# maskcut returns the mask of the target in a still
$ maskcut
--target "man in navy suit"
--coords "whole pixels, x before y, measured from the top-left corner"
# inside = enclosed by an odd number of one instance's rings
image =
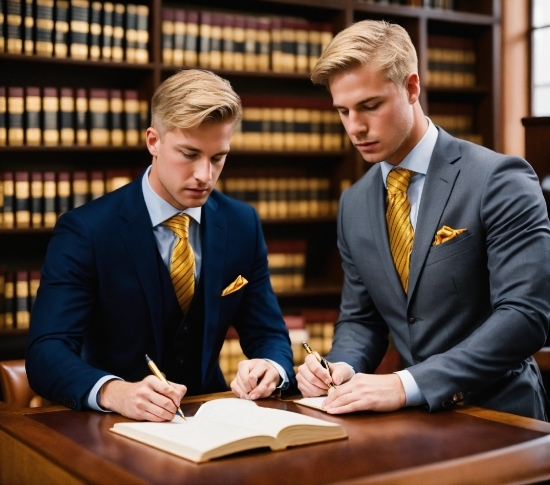
[[[225,162],[234,129],[242,114],[240,100],[227,81],[206,70],[182,70],[163,82],[152,98],[152,125],[146,132],[147,145],[153,164],[136,181],[60,217],[49,246],[31,322],[26,364],[30,386],[39,394],[75,409],[111,410],[135,419],[157,421],[172,419],[183,396],[227,390],[217,359],[229,325],[236,327],[247,360],[239,363],[238,373],[230,388],[241,398],[258,399],[295,384],[289,335],[271,285],[267,264],[267,251],[258,215],[252,207],[213,190]],[[171,276],[171,258],[177,235],[165,222],[179,213],[190,220],[188,237],[194,260],[194,286],[189,307],[178,300]],[[148,354],[170,381],[166,384],[150,373],[144,355]]]
[[[433,411],[461,402],[545,420],[547,399],[538,368],[532,356],[546,341],[550,316],[550,226],[539,182],[532,168],[521,158],[500,154],[451,136],[426,118],[419,101],[420,87],[416,51],[404,28],[384,22],[362,21],[339,33],[325,50],[312,72],[312,80],[328,87],[349,137],[371,169],[341,196],[338,218],[338,245],[343,262],[344,280],[340,313],[331,350],[327,357],[336,389],[324,400],[325,411],[336,414],[359,410],[391,411],[405,406],[422,405]],[[298,385],[304,396],[326,395],[331,377],[312,355],[298,371]],[[388,346],[389,333],[406,367],[395,374],[373,375]],[[399,235],[414,232],[413,242]],[[399,197],[401,202],[394,210],[393,200]]]

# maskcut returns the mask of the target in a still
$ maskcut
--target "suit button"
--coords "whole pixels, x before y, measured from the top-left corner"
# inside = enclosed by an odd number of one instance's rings
[[[409,322],[410,324],[414,324],[416,323],[416,319],[414,317],[410,317],[412,318],[409,318]]]
[[[447,407],[447,402],[443,401],[441,404],[441,407]]]

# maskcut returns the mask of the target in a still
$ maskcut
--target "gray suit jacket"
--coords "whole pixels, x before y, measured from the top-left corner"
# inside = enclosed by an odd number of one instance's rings
[[[538,179],[529,164],[517,157],[506,156],[455,138],[439,128],[439,134],[424,185],[411,258],[408,296],[404,293],[391,257],[385,220],[386,192],[378,164],[342,195],[338,218],[338,240],[345,276],[340,315],[328,360],[348,362],[358,372],[373,372],[385,353],[389,331],[404,363],[425,396],[429,409],[434,410],[460,401],[545,420],[546,396],[538,368],[531,356],[545,343],[550,317],[550,224]],[[467,231],[444,243],[432,247],[436,232],[444,225]]]

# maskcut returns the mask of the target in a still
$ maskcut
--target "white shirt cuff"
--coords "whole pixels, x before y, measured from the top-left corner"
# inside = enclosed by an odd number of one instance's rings
[[[415,380],[407,369],[395,372],[400,378],[404,388],[406,396],[406,406],[416,406],[426,404],[426,400],[422,392],[418,386]]]
[[[278,385],[276,389],[285,389],[287,386],[289,382],[287,374],[285,370],[277,363],[269,359],[264,359],[267,361],[271,363],[277,370],[281,378],[282,379],[280,384]]]
[[[111,375],[107,375],[98,380],[89,393],[87,401],[88,407],[94,410],[98,411],[107,412],[112,412],[109,410],[101,407],[98,402],[99,392],[102,386],[107,382],[114,379],[123,380],[115,376]]]

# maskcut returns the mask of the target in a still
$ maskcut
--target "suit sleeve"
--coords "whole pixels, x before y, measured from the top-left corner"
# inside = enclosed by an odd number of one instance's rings
[[[484,229],[492,313],[465,339],[444,353],[434,355],[408,369],[420,387],[431,409],[436,409],[453,401],[452,397],[458,395],[459,401],[464,395],[475,394],[500,379],[513,378],[511,371],[543,346],[548,332],[550,305],[550,231],[546,207],[537,178],[530,166],[522,158],[502,157],[490,170],[483,185],[479,209],[479,218]],[[524,389],[526,393],[534,390]]]
[[[85,224],[73,213],[67,213],[59,219],[47,251],[46,260],[42,270],[40,286],[32,313],[26,357],[26,368],[30,386],[40,395],[75,409],[86,408],[86,398],[93,385],[106,373],[93,368],[84,362],[81,356],[85,336],[92,317],[94,293],[97,278],[94,263],[94,250]]]
[[[331,362],[345,362],[351,365],[356,372],[374,372],[382,359],[388,346],[388,328],[375,306],[363,282],[350,253],[343,229],[346,222],[348,210],[355,210],[347,203],[346,192],[344,192],[339,206],[338,223],[338,247],[340,251],[344,273],[344,279],[339,318],[336,322],[332,348],[326,358]]]
[[[270,282],[267,257],[267,250],[259,217],[254,209],[250,209],[254,216],[250,218],[253,222],[255,234],[252,263],[249,282],[244,288],[244,295],[234,319],[233,324],[239,334],[240,342],[246,357],[250,359],[259,358],[273,360],[284,368],[289,379],[288,393],[296,390],[296,382],[293,367],[293,359],[288,330],[285,325],[282,314]]]

